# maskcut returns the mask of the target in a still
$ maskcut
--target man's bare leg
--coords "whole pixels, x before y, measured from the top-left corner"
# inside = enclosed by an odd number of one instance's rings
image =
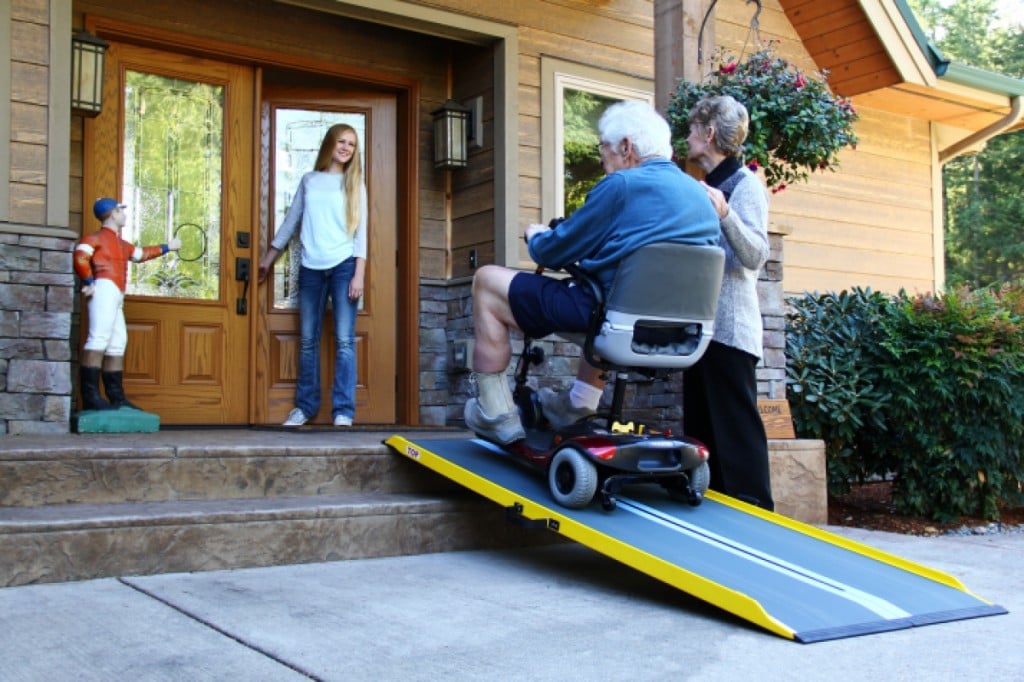
[[[478,433],[501,443],[510,443],[525,436],[506,376],[506,371],[511,359],[510,329],[519,329],[513,317],[508,299],[509,288],[516,271],[488,264],[475,273],[473,285],[474,323],[475,342],[472,362],[478,397],[467,401],[465,412],[466,424]]]

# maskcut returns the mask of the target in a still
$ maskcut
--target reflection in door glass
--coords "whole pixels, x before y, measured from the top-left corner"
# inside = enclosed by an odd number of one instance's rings
[[[220,254],[224,87],[130,70],[126,73],[123,109],[125,113],[122,201],[128,204],[128,220],[123,237],[138,245],[162,244],[175,237],[183,241],[179,253],[130,266],[127,293],[140,295],[215,300],[220,296]]]
[[[339,123],[346,123],[355,130],[360,142],[359,146],[364,168],[366,168],[365,151],[367,145],[366,134],[366,115],[361,113],[278,108],[274,113],[274,170],[273,221],[275,228],[282,223],[303,175],[313,170],[322,141],[330,127]],[[299,230],[296,230],[287,251],[279,257],[274,266],[274,309],[298,309],[298,294],[297,287],[300,256]]]

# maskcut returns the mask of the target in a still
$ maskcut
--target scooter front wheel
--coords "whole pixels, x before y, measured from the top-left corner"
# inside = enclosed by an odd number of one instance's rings
[[[548,471],[548,480],[551,493],[556,502],[568,508],[579,509],[588,505],[595,495],[598,479],[596,467],[585,455],[572,447],[563,447],[556,452],[551,461]]]

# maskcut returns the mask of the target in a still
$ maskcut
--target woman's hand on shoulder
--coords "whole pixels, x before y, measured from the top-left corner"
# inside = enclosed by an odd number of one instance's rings
[[[723,193],[718,189],[710,186],[705,182],[701,180],[701,184],[704,188],[720,220],[725,218],[729,211],[728,203]]]

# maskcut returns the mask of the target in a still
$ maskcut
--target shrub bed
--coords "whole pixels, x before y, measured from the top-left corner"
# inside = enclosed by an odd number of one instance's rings
[[[798,437],[821,439],[826,445],[830,494],[848,492],[852,484],[880,478],[892,480],[893,504],[900,513],[922,515],[944,522],[966,514],[997,520],[1000,506],[1019,505],[1024,497],[1024,290],[1007,287],[998,291],[958,289],[939,296],[886,295],[859,288],[838,293],[808,294],[791,300],[787,323],[787,393]]]

